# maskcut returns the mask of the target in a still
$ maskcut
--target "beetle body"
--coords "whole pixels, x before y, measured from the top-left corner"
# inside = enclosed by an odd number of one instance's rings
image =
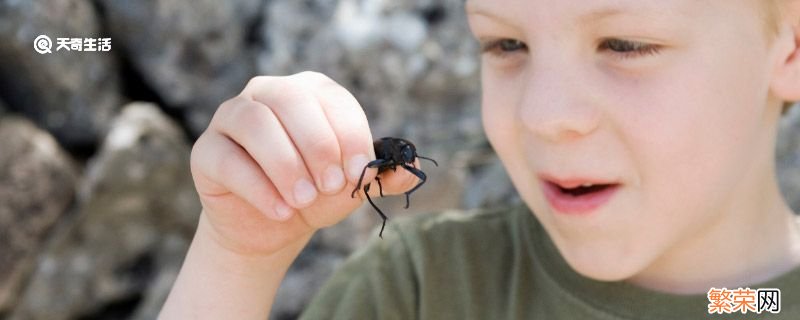
[[[414,163],[417,158],[425,159],[431,161],[438,166],[438,163],[433,159],[421,156],[416,153],[416,148],[413,143],[405,139],[399,138],[385,137],[374,141],[373,146],[376,157],[376,159],[368,163],[363,169],[357,184],[351,195],[353,198],[361,187],[365,173],[368,168],[377,168],[379,174],[391,169],[396,171],[398,166],[403,168],[418,177],[421,181],[414,187],[405,193],[406,199],[405,209],[409,207],[409,196],[426,182],[427,178],[424,172],[414,167]],[[369,202],[383,220],[383,224],[379,236],[382,237],[382,233],[387,219],[386,215],[375,205],[369,195],[370,183],[366,183],[363,187],[364,192]],[[380,195],[383,196],[382,188],[379,177],[376,177],[375,181],[379,184]]]

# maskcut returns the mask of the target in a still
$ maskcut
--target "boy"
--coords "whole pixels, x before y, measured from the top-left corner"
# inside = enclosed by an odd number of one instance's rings
[[[482,48],[483,119],[487,134],[527,207],[462,216],[442,215],[388,226],[383,238],[353,257],[330,281],[309,308],[306,317],[351,319],[466,318],[621,319],[700,318],[713,312],[750,317],[772,313],[787,320],[800,313],[800,226],[777,189],[773,156],[777,123],[784,101],[800,100],[800,0],[549,1],[541,0],[471,0],[466,3],[470,26]],[[271,301],[285,272],[316,229],[338,223],[364,201],[349,197],[363,165],[374,157],[367,120],[354,98],[335,82],[314,72],[290,76],[253,78],[240,95],[224,103],[193,149],[192,170],[204,208],[192,247],[162,314],[162,318],[263,319],[268,315]],[[398,194],[416,184],[416,177],[400,170],[381,176],[385,194]],[[759,296],[759,311],[735,297],[747,297],[748,289],[781,289],[780,311],[776,302]],[[373,169],[365,181],[375,178]]]

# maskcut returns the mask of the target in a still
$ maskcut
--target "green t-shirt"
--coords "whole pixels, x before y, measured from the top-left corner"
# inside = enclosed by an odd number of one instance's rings
[[[470,213],[447,212],[439,215],[421,215],[405,221],[397,220],[388,224],[383,239],[376,238],[367,246],[350,257],[318,293],[301,318],[306,319],[703,319],[800,319],[800,268],[764,283],[748,286],[754,290],[761,288],[780,288],[780,313],[708,314],[709,300],[707,294],[677,295],[662,293],[634,286],[624,282],[602,282],[583,277],[572,270],[562,258],[541,226],[525,206],[509,210],[499,210]]]

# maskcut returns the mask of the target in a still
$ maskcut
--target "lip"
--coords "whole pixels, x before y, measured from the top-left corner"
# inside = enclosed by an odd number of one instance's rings
[[[622,184],[607,180],[578,178],[570,179],[557,179],[543,178],[540,180],[545,197],[553,209],[560,213],[578,215],[587,215],[595,211],[610,201],[613,196],[618,192]],[[610,184],[605,189],[576,197],[561,192],[559,186],[565,188],[573,188],[587,183],[590,184]]]

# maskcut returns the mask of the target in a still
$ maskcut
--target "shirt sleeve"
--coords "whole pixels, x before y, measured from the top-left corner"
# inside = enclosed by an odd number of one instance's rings
[[[416,319],[417,292],[420,285],[415,273],[408,247],[404,242],[399,228],[387,227],[383,239],[374,237],[368,245],[347,259],[320,290],[313,299],[299,319]]]

